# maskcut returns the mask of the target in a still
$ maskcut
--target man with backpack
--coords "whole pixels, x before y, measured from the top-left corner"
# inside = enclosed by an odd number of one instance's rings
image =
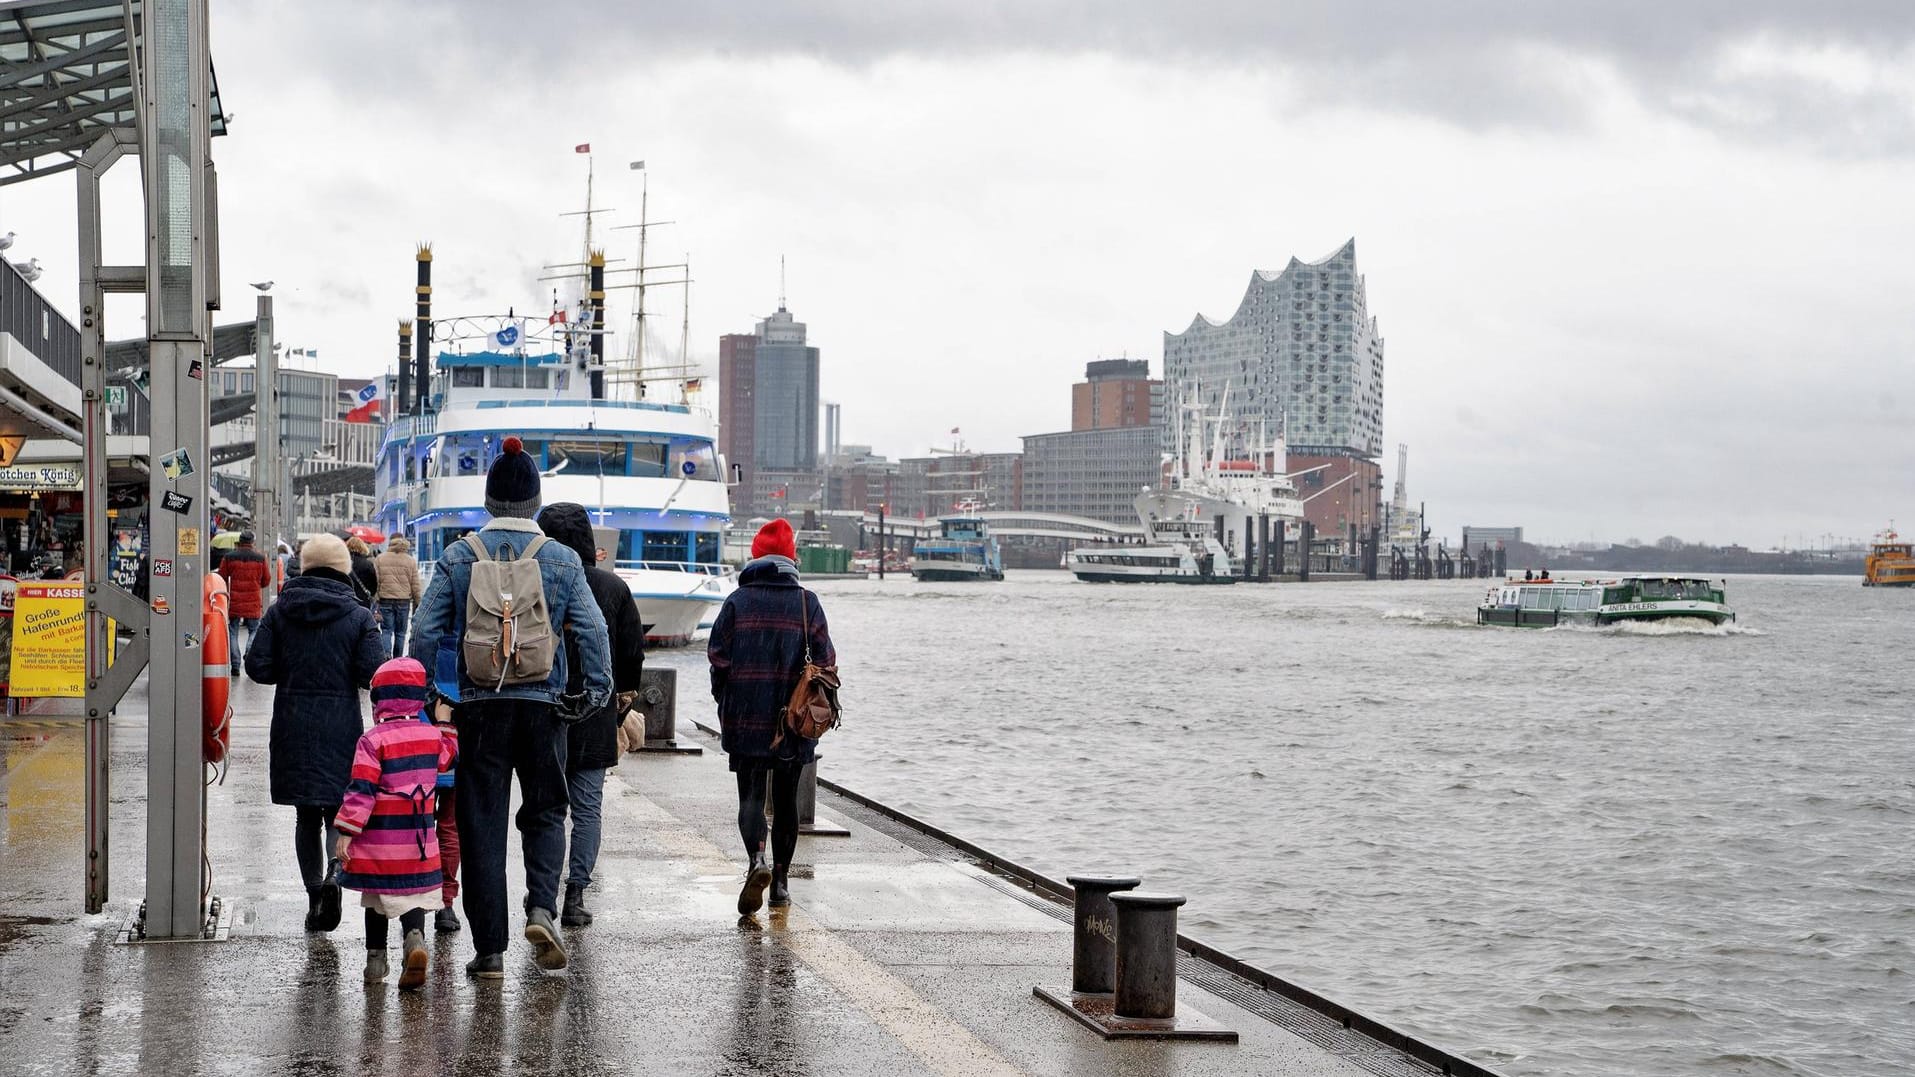
[[[477,951],[467,975],[502,979],[507,938],[506,833],[513,773],[518,774],[522,804],[517,816],[527,876],[525,936],[541,968],[563,969],[568,960],[554,921],[565,846],[567,736],[558,714],[569,676],[564,638],[568,626],[576,637],[584,700],[566,698],[566,710],[581,713],[609,702],[612,684],[606,628],[576,552],[546,538],[532,518],[540,506],[540,473],[518,437],[507,437],[486,478],[485,505],[492,522],[446,547],[411,625],[409,653],[423,662],[435,661],[442,640],[456,641],[459,701],[453,716],[461,750],[456,817],[462,854],[463,902]]]

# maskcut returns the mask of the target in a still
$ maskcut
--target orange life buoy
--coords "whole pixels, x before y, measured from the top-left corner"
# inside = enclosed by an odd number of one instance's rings
[[[202,635],[203,669],[203,752],[206,763],[219,763],[225,759],[229,747],[231,710],[229,703],[231,676],[228,621],[229,595],[224,579],[214,572],[204,576]]]

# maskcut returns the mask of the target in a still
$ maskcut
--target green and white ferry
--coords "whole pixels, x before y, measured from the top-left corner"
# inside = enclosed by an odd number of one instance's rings
[[[1621,622],[1692,618],[1718,625],[1736,619],[1719,584],[1706,579],[1662,576],[1632,576],[1605,580],[1512,580],[1492,589],[1478,609],[1478,624],[1517,627],[1551,627],[1562,624],[1612,624]]]

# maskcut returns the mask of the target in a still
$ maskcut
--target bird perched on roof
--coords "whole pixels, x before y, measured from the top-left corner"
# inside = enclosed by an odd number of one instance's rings
[[[4,236],[0,236],[0,250],[5,250],[12,246],[15,239],[16,233],[12,231],[8,231]]]
[[[267,281],[251,283],[251,287],[261,292],[269,292],[274,285],[274,281],[269,280]]]

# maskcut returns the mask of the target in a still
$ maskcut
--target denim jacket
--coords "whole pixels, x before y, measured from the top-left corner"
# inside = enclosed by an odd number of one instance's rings
[[[592,707],[604,706],[611,698],[610,656],[607,629],[588,584],[578,555],[558,542],[548,542],[536,553],[545,599],[555,631],[570,623],[577,635],[585,691]],[[462,541],[450,544],[440,560],[411,623],[408,652],[415,656],[436,656],[443,641],[449,641],[456,654],[463,635],[467,596],[476,554]],[[458,697],[462,703],[507,698],[556,704],[568,681],[566,647],[558,646],[553,671],[544,683],[495,687],[474,682],[468,674],[461,652],[458,657]],[[542,533],[534,522],[515,518],[496,518],[476,534],[494,557],[506,546],[518,556]]]

